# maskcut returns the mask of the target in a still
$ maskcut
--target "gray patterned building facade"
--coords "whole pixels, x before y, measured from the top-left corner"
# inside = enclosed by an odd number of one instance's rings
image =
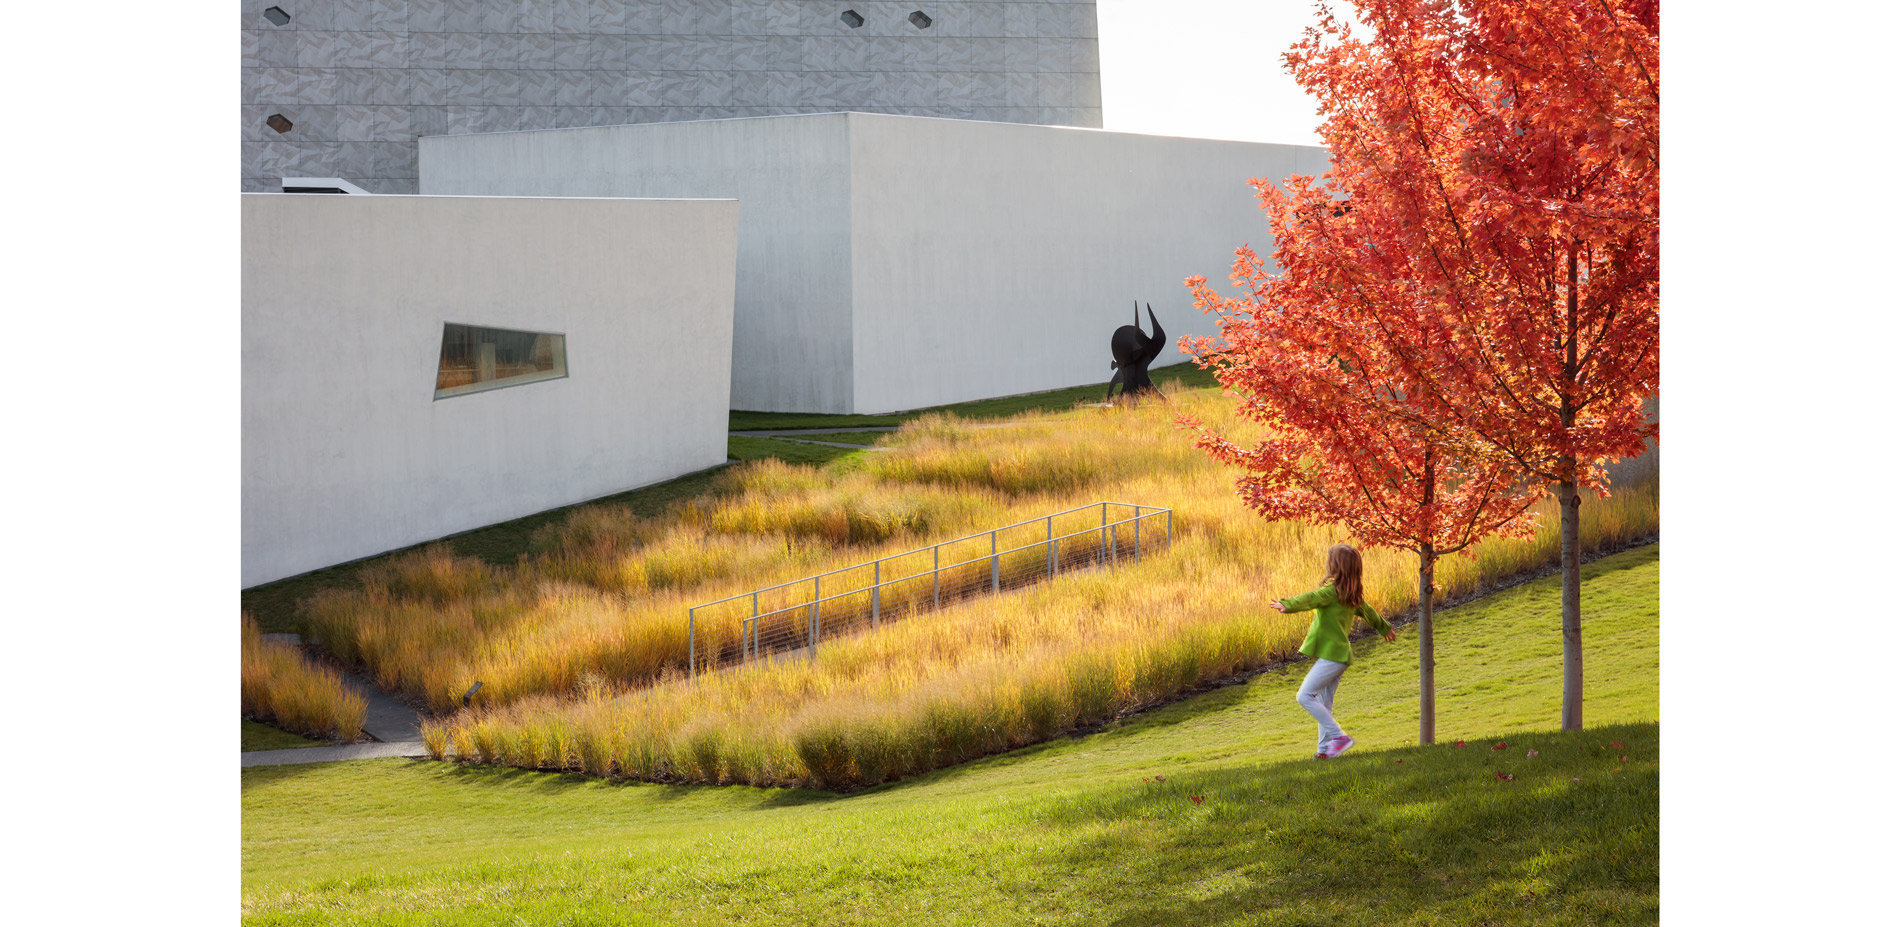
[[[850,111],[1096,128],[1102,126],[1095,2],[965,2],[830,0],[242,0],[242,190],[276,191],[286,176],[339,177],[374,193],[416,193],[418,136]]]

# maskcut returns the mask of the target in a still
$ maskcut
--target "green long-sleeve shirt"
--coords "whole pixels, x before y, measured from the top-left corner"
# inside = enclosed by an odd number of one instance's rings
[[[1350,664],[1351,656],[1349,635],[1356,617],[1362,616],[1382,635],[1391,632],[1391,626],[1368,604],[1362,602],[1356,609],[1339,604],[1332,586],[1328,585],[1311,592],[1281,600],[1287,614],[1317,609],[1317,614],[1300,649],[1301,653],[1317,658]]]

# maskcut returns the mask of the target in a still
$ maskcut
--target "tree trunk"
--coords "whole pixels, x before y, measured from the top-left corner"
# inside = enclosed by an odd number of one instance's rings
[[[1578,529],[1580,501],[1575,481],[1566,481],[1560,484],[1561,506],[1562,631],[1564,648],[1563,669],[1562,729],[1574,730],[1582,728],[1582,649],[1580,607],[1580,550]]]
[[[1561,520],[1562,630],[1564,646],[1562,720],[1561,729],[1574,730],[1582,728],[1582,651],[1580,605],[1579,498],[1575,455],[1567,454],[1559,459]],[[1567,326],[1564,393],[1560,412],[1566,444],[1572,436],[1577,412],[1573,397],[1579,373],[1577,355],[1577,327],[1578,291],[1577,244],[1573,239],[1568,256]]]
[[[1418,594],[1420,611],[1419,632],[1420,715],[1419,745],[1427,745],[1435,743],[1435,653],[1433,639],[1433,579],[1435,564],[1435,552],[1430,544],[1420,547],[1419,588]]]

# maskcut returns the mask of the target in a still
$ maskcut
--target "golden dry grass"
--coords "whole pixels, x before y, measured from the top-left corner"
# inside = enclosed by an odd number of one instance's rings
[[[363,591],[313,601],[308,617],[326,648],[369,663],[386,683],[423,695],[445,710],[475,678],[484,680],[485,705],[425,730],[438,751],[517,765],[656,779],[769,784],[864,785],[1039,740],[1250,667],[1292,656],[1309,616],[1282,618],[1261,607],[1268,598],[1310,589],[1335,529],[1259,519],[1235,501],[1229,473],[1209,462],[1171,422],[1179,410],[1243,434],[1215,391],[1189,391],[1137,410],[1077,411],[1056,422],[979,430],[936,415],[893,434],[894,451],[825,471],[765,461],[731,471],[716,494],[644,521],[604,508],[579,511],[513,568],[496,570],[434,550],[397,561],[369,578]],[[787,657],[684,680],[687,606],[1100,499],[1171,506],[1177,538],[1171,552],[1112,570],[1075,573],[1012,594],[977,598],[864,635],[827,641],[812,662]],[[1545,503],[1545,529],[1531,542],[1492,540],[1439,566],[1441,593],[1450,596],[1556,561],[1555,506]],[[1654,474],[1604,500],[1586,500],[1581,528],[1586,550],[1619,545],[1658,530]],[[1414,606],[1415,557],[1376,549],[1366,556],[1368,598],[1388,616]],[[713,639],[736,640],[736,613],[730,627],[706,629]]]
[[[289,731],[351,743],[360,733],[367,709],[366,698],[348,689],[335,671],[309,662],[297,649],[282,643],[264,640],[255,622],[246,615],[242,620],[241,675],[242,712],[246,716],[269,721]]]

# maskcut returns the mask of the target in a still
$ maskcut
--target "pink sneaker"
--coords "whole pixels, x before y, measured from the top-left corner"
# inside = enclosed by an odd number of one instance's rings
[[[1328,742],[1327,747],[1323,754],[1324,758],[1336,758],[1354,745],[1356,741],[1348,735],[1341,735]]]

